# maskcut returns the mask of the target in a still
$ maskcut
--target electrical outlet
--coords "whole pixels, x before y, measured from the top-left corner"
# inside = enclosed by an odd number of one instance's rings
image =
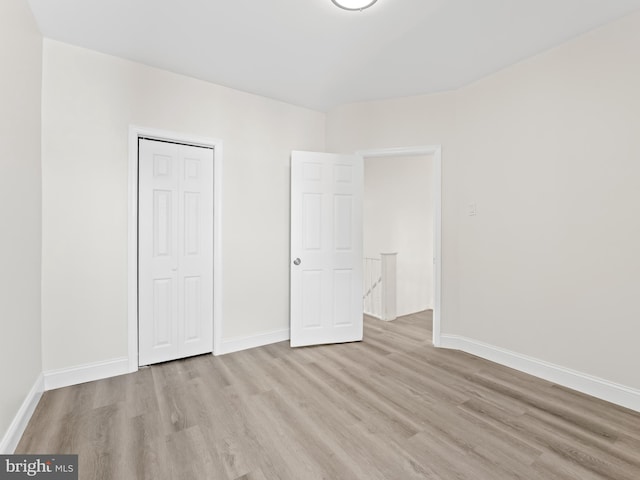
[[[477,204],[474,202],[468,204],[468,215],[471,216],[476,216],[477,214]]]

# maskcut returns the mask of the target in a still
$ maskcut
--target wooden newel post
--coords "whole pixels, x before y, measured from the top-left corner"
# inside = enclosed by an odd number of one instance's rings
[[[381,273],[382,283],[381,281],[382,290],[381,294],[382,304],[381,319],[387,321],[393,320],[397,318],[396,306],[397,288],[396,275],[397,253],[381,253]]]

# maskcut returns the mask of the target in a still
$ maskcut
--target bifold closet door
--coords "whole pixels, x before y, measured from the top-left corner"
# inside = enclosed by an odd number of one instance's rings
[[[139,139],[138,242],[138,273],[139,365],[146,365],[211,352],[213,343],[213,165],[214,153],[212,149],[144,139]]]

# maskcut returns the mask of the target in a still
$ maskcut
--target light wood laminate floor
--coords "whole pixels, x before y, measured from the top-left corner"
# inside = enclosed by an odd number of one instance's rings
[[[151,479],[155,480],[224,479],[262,480],[363,479],[459,479],[488,480],[513,479],[640,480],[640,415],[464,353],[432,348],[430,311],[388,322],[365,319],[365,340],[360,343],[291,349],[287,342],[218,357],[207,355],[145,368],[133,374],[45,392],[18,447],[17,453],[79,453],[80,479]]]

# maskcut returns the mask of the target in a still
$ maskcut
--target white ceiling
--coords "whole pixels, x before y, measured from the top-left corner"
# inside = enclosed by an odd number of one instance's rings
[[[343,103],[429,93],[457,88],[639,8],[640,0],[381,0],[364,12],[351,12],[339,9],[329,0],[29,0],[40,29],[46,37],[140,62],[241,90],[320,110],[324,110]]]

